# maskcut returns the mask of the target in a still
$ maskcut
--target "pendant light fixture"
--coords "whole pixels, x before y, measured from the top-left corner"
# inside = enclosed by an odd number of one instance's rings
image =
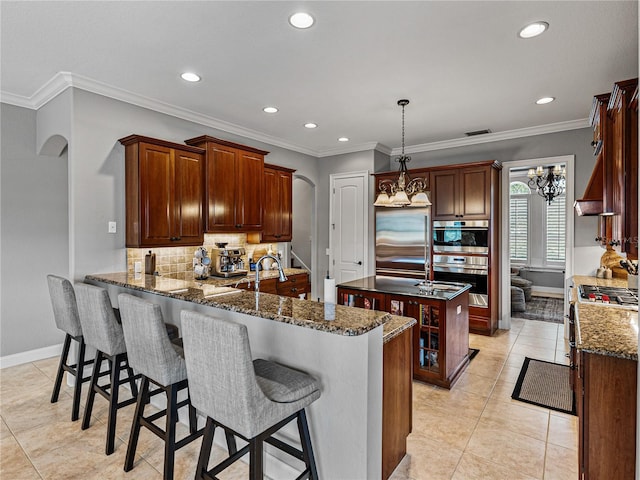
[[[427,194],[427,182],[426,178],[419,178],[411,179],[406,164],[412,159],[405,154],[405,107],[409,104],[409,100],[405,99],[400,99],[397,103],[402,109],[402,139],[401,154],[396,160],[400,165],[399,172],[397,180],[393,181],[388,179],[380,180],[378,187],[379,193],[374,203],[375,206],[390,207],[424,207],[432,205]]]
[[[536,188],[537,193],[545,199],[550,206],[554,198],[565,193],[566,185],[566,168],[559,165],[548,166],[546,176],[542,166],[538,166],[536,170],[532,168],[528,171],[528,185],[533,188]]]

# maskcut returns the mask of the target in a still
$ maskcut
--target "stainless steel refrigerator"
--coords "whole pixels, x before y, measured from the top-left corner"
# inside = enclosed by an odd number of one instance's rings
[[[375,214],[376,244],[376,275],[390,275],[425,279],[425,273],[430,270],[431,240],[431,216],[429,207],[413,208],[395,208],[377,207]]]

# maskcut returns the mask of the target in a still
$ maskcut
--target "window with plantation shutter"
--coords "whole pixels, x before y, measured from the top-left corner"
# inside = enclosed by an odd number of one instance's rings
[[[549,264],[558,263],[564,264],[565,260],[565,234],[566,228],[565,221],[566,199],[565,194],[554,198],[550,205],[546,205],[545,245],[545,263]]]
[[[510,208],[509,212],[510,218],[510,259],[511,263],[520,264],[527,264],[529,257],[529,212],[530,190],[528,186],[521,182],[512,182],[510,186]]]

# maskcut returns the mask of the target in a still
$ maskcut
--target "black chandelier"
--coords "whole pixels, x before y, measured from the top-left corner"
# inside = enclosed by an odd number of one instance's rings
[[[528,172],[528,185],[532,188],[536,188],[537,193],[547,201],[549,206],[554,198],[565,193],[566,187],[566,168],[559,165],[548,166],[546,175],[542,166],[539,166],[535,169],[531,168]]]
[[[385,179],[380,181],[378,187],[380,192],[374,202],[374,206],[390,207],[423,207],[432,205],[426,193],[427,182],[425,178],[419,178],[411,179],[408,172],[406,164],[412,159],[405,154],[405,139],[404,116],[405,106],[409,104],[409,100],[405,99],[400,99],[397,103],[402,109],[402,143],[401,154],[396,160],[400,165],[398,179],[394,181]]]

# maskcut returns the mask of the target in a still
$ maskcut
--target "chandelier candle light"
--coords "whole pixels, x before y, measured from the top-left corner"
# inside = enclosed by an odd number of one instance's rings
[[[412,159],[405,154],[405,138],[404,118],[405,106],[409,104],[409,100],[405,99],[400,99],[397,103],[402,109],[402,143],[401,154],[396,160],[400,165],[398,179],[394,181],[386,179],[379,182],[378,188],[380,192],[374,202],[374,206],[391,207],[423,207],[430,206],[431,203],[427,195],[427,182],[425,178],[419,178],[411,179],[408,172],[406,164]]]
[[[531,168],[528,172],[528,185],[533,188],[536,188],[537,193],[545,199],[550,206],[554,198],[565,193],[566,185],[566,168],[559,165],[554,166],[548,166],[546,176],[544,173],[544,169],[541,165],[535,169]]]

